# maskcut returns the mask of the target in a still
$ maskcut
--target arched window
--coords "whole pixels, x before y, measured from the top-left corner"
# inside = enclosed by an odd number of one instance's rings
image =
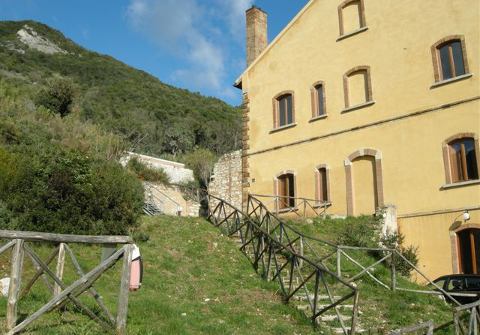
[[[339,20],[340,36],[348,35],[352,33],[356,32],[362,29],[362,28],[366,28],[365,9],[363,0],[347,0],[338,6],[338,10]]]
[[[447,141],[444,145],[444,156],[447,180],[447,183],[456,183],[479,179],[479,163],[478,140],[473,137],[459,135]],[[467,136],[472,134],[463,134]]]
[[[434,66],[435,80],[438,82],[452,79],[463,76],[469,73],[468,66],[465,43],[463,36],[458,35],[447,37],[437,42],[432,48],[432,54]]]
[[[316,199],[319,204],[330,202],[329,178],[329,171],[327,165],[321,165],[316,168],[315,174],[316,184]]]
[[[294,101],[293,92],[283,92],[275,97],[273,102],[274,106],[274,128],[278,128],[283,127],[294,124]]]
[[[295,192],[295,174],[288,172],[278,175],[275,181],[276,183],[275,187],[276,191],[276,195],[278,196],[278,200],[277,204],[279,210],[290,208],[295,208]]]
[[[370,73],[370,68],[367,66],[361,66],[353,68],[344,75],[344,86],[345,102],[345,106],[346,110],[373,104],[372,89]]]
[[[316,118],[326,116],[326,105],[325,90],[325,86],[323,82],[318,82],[313,85],[311,89],[312,107],[312,118]]]

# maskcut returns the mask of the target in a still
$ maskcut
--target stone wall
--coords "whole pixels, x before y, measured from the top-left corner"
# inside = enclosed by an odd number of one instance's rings
[[[193,181],[194,179],[193,171],[189,169],[186,169],[184,164],[179,163],[171,161],[164,160],[159,158],[129,152],[128,154],[121,159],[121,163],[125,166],[128,162],[128,161],[134,157],[138,159],[141,162],[154,169],[162,169],[169,177],[171,183],[177,184],[185,182]]]
[[[213,175],[209,187],[209,193],[227,201],[240,210],[242,207],[242,151],[240,150],[222,156],[215,165]]]
[[[199,203],[184,196],[180,188],[176,186],[167,186],[159,184],[144,182],[146,200],[152,202],[160,209],[163,214],[178,216],[199,217],[200,204]]]

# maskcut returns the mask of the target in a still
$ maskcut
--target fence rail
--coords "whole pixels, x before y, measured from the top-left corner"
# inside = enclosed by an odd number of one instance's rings
[[[455,335],[478,335],[480,327],[480,300],[470,304],[456,307],[454,311],[454,315]]]
[[[277,216],[283,214],[293,213],[300,217],[307,217],[309,211],[317,216],[320,216],[326,214],[327,208],[331,206],[331,202],[325,202],[313,199],[304,198],[300,197],[296,197],[273,195],[265,195],[251,194],[251,196],[260,199],[267,199],[262,202],[266,207],[270,207],[270,204],[273,208],[273,211]]]
[[[216,226],[222,229],[230,236],[236,236],[242,244],[240,248],[248,258],[256,270],[264,279],[278,282],[283,299],[287,303],[295,299],[304,299],[308,304],[308,312],[312,322],[316,325],[322,320],[322,316],[328,312],[333,312],[338,320],[343,335],[356,334],[357,329],[358,307],[359,295],[356,287],[303,253],[300,239],[292,237],[286,226],[281,221],[275,227],[265,220],[259,221],[249,213],[245,213],[223,200],[207,194],[209,204],[208,219]],[[339,306],[350,301],[353,310],[346,321],[339,311]],[[326,305],[319,305],[320,298],[325,296],[328,301]]]
[[[126,323],[127,317],[131,259],[133,248],[132,239],[127,236],[85,236],[1,230],[0,235],[0,240],[8,240],[0,249],[0,255],[11,249],[11,265],[10,282],[8,294],[6,321],[7,335],[19,334],[43,315],[56,309],[60,311],[62,306],[68,302],[72,302],[77,308],[97,323],[108,333],[114,331],[120,335],[126,334]],[[98,279],[121,259],[123,260],[118,301],[117,315],[113,316],[96,290],[93,286]],[[114,252],[93,269],[87,272],[83,270],[69,243],[94,245],[98,244],[115,248]],[[18,323],[18,307],[19,301],[28,295],[34,285],[41,277],[52,295],[51,299],[40,308]],[[65,266],[65,259],[68,254],[78,278],[72,284],[68,285],[63,281]],[[20,290],[23,278],[25,255],[31,262],[36,272],[21,292]],[[34,249],[34,244],[47,243],[57,245],[52,252],[44,261]],[[101,313],[95,313],[78,298],[85,293],[91,295],[95,300]],[[52,271],[49,266],[57,257],[56,272]],[[121,245],[117,251],[117,245]]]

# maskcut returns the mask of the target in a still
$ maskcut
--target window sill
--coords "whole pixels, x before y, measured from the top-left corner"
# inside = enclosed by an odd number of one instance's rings
[[[369,29],[367,28],[369,27],[365,26],[353,31],[342,35],[337,38],[336,41],[338,42],[349,37],[356,35]]]
[[[324,119],[328,117],[328,115],[327,114],[323,114],[323,115],[316,116],[310,119],[309,122],[312,123],[310,122],[315,122],[315,121]]]
[[[435,83],[430,87],[431,89],[445,85],[459,81],[472,77],[474,75],[471,73],[467,73],[469,74],[466,74],[449,79],[440,81]]]
[[[480,179],[475,179],[477,180],[471,180],[462,182],[458,182],[449,184],[446,184],[441,187],[442,190],[454,188],[466,186],[471,185],[475,185],[480,184]]]
[[[277,132],[297,126],[297,123],[294,123],[287,125],[272,129],[269,133],[271,134]]]
[[[359,109],[367,107],[372,105],[375,104],[375,101],[371,100],[373,101],[370,101],[360,104],[350,107],[343,109],[341,113],[345,113],[353,111]]]

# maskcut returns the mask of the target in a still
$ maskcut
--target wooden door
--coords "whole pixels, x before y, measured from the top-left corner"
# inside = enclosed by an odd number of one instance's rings
[[[480,274],[480,229],[468,229],[458,233],[459,249],[459,255],[461,267],[461,272],[465,274]]]

